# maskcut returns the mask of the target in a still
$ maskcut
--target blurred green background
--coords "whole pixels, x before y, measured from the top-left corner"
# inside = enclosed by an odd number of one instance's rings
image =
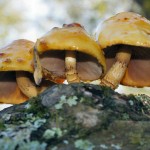
[[[47,32],[52,28],[56,26],[60,27],[64,24],[75,22],[81,23],[90,34],[95,34],[97,27],[101,25],[104,20],[117,13],[125,11],[132,11],[140,14],[144,16],[148,19],[150,19],[150,0],[90,0],[92,1],[86,0],[29,0],[31,1],[25,0],[0,0],[0,47],[2,47],[14,40],[22,38],[28,39],[34,41],[41,36]],[[138,89],[129,89],[121,86],[118,90],[119,92],[128,93],[145,93],[150,95],[150,88]]]
[[[136,12],[150,19],[150,0],[90,0],[92,1],[86,0],[29,0],[31,1],[23,0],[0,0],[0,47],[1,47],[13,40],[20,38],[26,38],[34,41],[40,36],[51,29],[52,27],[56,26],[60,26],[65,23],[78,22],[82,24],[86,29],[89,33],[93,33],[98,25],[104,20],[109,17],[119,12],[126,11],[131,11]]]

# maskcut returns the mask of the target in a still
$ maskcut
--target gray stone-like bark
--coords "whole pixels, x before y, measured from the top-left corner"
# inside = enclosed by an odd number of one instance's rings
[[[127,96],[118,94],[109,88],[105,87],[87,84],[71,84],[69,85],[56,85],[46,90],[37,97],[31,99],[27,102],[22,104],[13,106],[0,112],[0,145],[2,150],[26,150],[30,149],[41,150],[47,149],[54,150],[73,150],[77,149],[84,150],[106,150],[104,149],[113,150],[132,150],[134,149],[149,150],[150,146],[150,97],[143,95],[135,96],[131,95]]]

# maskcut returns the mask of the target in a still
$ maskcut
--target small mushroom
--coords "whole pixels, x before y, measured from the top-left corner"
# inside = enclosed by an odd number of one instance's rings
[[[33,83],[32,83],[28,77],[28,72],[33,72],[33,62],[32,64],[33,54],[31,48],[33,47],[34,43],[30,41],[22,39],[18,40],[16,40],[11,43],[5,47],[1,48],[0,51],[0,92],[0,102],[9,103],[19,103],[25,101],[27,98],[28,97],[36,96],[37,94],[37,90]]]
[[[25,101],[29,98],[35,96],[44,89],[46,88],[44,87],[53,84],[51,83],[45,83],[45,81],[42,82],[42,86],[38,87],[34,84],[33,74],[34,70],[33,63],[33,52],[34,42],[32,42],[28,40],[23,39],[19,39],[14,41],[8,45],[0,49],[0,103],[4,103],[17,104]]]
[[[54,74],[55,77],[62,77],[62,79],[67,79],[68,83],[77,82],[93,82],[91,81],[99,80],[104,74],[106,65],[105,64],[105,59],[103,53],[100,48],[98,44],[89,36],[85,30],[80,24],[74,23],[73,24],[63,25],[63,27],[61,28],[56,27],[52,29],[52,30],[42,37],[38,39],[35,45],[35,49],[39,54],[40,61],[43,68],[47,70],[47,74],[49,71],[54,73],[49,76],[51,76]]]
[[[100,31],[98,35],[98,42],[100,46],[104,51],[106,58],[107,69],[106,74],[102,80],[102,84],[105,85],[109,86],[114,89],[118,86],[119,82],[120,83],[124,85],[139,87],[150,86],[150,21],[140,15],[137,14],[132,12],[124,12],[117,14],[103,22]]]

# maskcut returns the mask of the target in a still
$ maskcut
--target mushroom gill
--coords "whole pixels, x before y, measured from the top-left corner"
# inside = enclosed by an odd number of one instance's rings
[[[16,104],[22,103],[22,102],[26,101],[27,97],[27,96],[24,95],[21,91],[16,82],[16,78],[15,73],[14,71],[2,71],[4,72],[0,72],[0,103]]]
[[[135,87],[142,87],[146,86],[149,87],[150,85],[150,48],[142,47],[134,47],[134,52],[131,58],[131,60],[125,73],[124,77],[121,82],[123,85],[127,85]]]
[[[97,59],[87,54],[82,53],[78,52],[77,55],[77,71],[79,76],[82,81],[91,81],[95,80],[100,79],[103,73],[103,68],[101,64],[99,63]]]
[[[93,57],[85,53],[80,52],[76,52],[76,70],[81,81],[83,81],[83,82],[96,80],[100,78],[103,72],[103,68],[99,63],[96,58]],[[65,68],[66,70],[65,61],[65,57],[66,51],[62,50],[63,51],[52,50],[54,51],[47,51],[43,53],[40,57],[41,64],[43,68],[45,68],[57,76],[65,76]]]

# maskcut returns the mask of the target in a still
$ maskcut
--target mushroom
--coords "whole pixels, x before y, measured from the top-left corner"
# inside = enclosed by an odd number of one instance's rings
[[[106,66],[105,61],[105,59],[102,51],[99,46],[94,40],[94,39],[89,36],[85,30],[81,25],[77,23],[72,23],[74,24],[63,25],[62,29],[57,27],[54,28],[45,35],[37,40],[36,44],[35,45],[35,49],[36,53],[39,53],[39,58],[43,69],[47,70],[47,74],[50,70],[56,77],[59,76],[66,79],[67,79],[68,83],[77,82],[90,82],[99,80],[104,74]]]
[[[98,35],[98,42],[100,46],[104,51],[106,57],[106,61],[107,69],[106,74],[102,80],[102,84],[105,85],[109,86],[114,89],[118,86],[119,83],[126,85],[135,87],[139,87],[150,86],[150,21],[140,15],[137,14],[132,12],[122,12],[104,21],[101,27],[100,31]]]
[[[23,102],[32,97],[35,96],[45,88],[45,86],[48,86],[48,83],[43,82],[41,87],[37,87],[34,83],[33,75],[32,75],[34,71],[33,64],[33,52],[34,42],[27,40],[23,39],[19,39],[14,41],[8,45],[0,49],[0,103],[6,103],[15,104]]]

